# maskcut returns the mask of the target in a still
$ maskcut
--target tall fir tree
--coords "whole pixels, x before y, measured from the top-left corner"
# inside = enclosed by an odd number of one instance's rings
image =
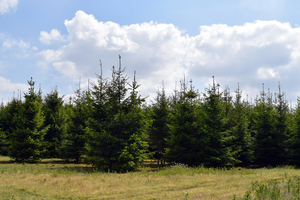
[[[121,57],[119,57],[119,68],[117,71],[113,66],[112,73],[112,77],[110,81],[106,82],[102,78],[102,73],[98,78],[98,84],[93,86],[92,97],[92,107],[93,113],[89,125],[86,129],[86,132],[88,139],[87,147],[88,157],[92,164],[98,168],[107,171],[112,171],[123,172],[135,170],[146,157],[146,151],[147,143],[141,139],[149,124],[147,119],[145,116],[141,107],[143,100],[138,94],[137,90],[138,86],[135,80],[129,88],[128,85],[128,79],[121,67]],[[101,116],[96,112],[100,110],[102,111]],[[127,96],[129,90],[131,90],[130,94]]]
[[[162,89],[157,91],[157,95],[156,96],[155,101],[152,105],[151,110],[151,117],[153,121],[152,125],[149,131],[149,142],[151,146],[156,152],[157,159],[159,165],[159,161],[163,162],[163,156],[167,147],[166,140],[169,134],[169,129],[168,127],[170,111],[169,104],[165,91],[164,85],[163,83]]]
[[[243,102],[242,101],[242,91],[240,91],[239,86],[235,92],[236,94],[234,103],[233,114],[231,117],[233,121],[234,126],[232,128],[232,134],[234,137],[233,144],[234,142],[235,147],[238,151],[236,157],[240,162],[241,160],[241,165],[246,166],[250,165],[253,161],[254,157],[253,155],[254,151],[253,146],[253,139],[251,135],[251,133],[249,129],[249,122],[247,110],[247,103]]]
[[[254,119],[256,132],[255,149],[255,163],[264,166],[274,166],[278,165],[278,157],[279,153],[277,150],[278,146],[278,142],[276,138],[275,125],[275,112],[272,101],[272,97],[270,92],[266,93],[263,85],[263,91],[261,92],[260,99],[256,100],[256,105],[254,109],[255,114],[253,115]]]
[[[285,94],[281,92],[281,87],[280,82],[278,86],[279,91],[277,95],[276,94],[275,117],[276,120],[274,121],[275,127],[274,137],[277,157],[276,156],[277,163],[274,164],[281,165],[287,164],[288,159],[288,138],[290,134],[289,119],[289,109],[288,104],[284,97],[286,95]]]
[[[64,103],[63,98],[63,96],[60,97],[57,89],[56,87],[55,89],[45,96],[44,101],[43,108],[45,116],[45,121],[44,125],[49,127],[49,128],[45,136],[45,140],[47,148],[46,157],[53,158],[58,158],[60,157],[63,140],[65,139],[66,129],[66,124],[67,118],[63,104]]]
[[[100,59],[100,69],[101,73],[100,75],[96,74],[97,79],[97,83],[91,83],[92,87],[91,92],[91,115],[88,121],[88,125],[85,130],[87,141],[85,148],[87,153],[86,158],[88,161],[92,163],[99,168],[101,168],[100,164],[96,163],[102,162],[106,159],[109,159],[109,157],[104,157],[103,155],[105,151],[105,137],[107,136],[105,128],[107,124],[107,120],[109,111],[106,105],[108,98],[106,93],[106,89],[108,85],[107,80],[103,78],[102,73],[102,63]]]
[[[35,83],[32,79],[28,83],[30,87],[28,92],[24,94],[25,100],[24,104],[20,108],[17,115],[13,116],[16,123],[16,127],[13,130],[10,136],[10,145],[8,154],[11,158],[17,162],[27,162],[34,163],[39,161],[42,157],[45,151],[44,147],[44,137],[49,127],[44,127],[43,124],[45,119],[42,110],[42,105],[41,92],[35,92],[34,87]]]
[[[239,162],[235,157],[237,151],[233,148],[232,143],[234,138],[231,134],[229,129],[227,129],[226,123],[229,119],[226,116],[224,105],[222,98],[222,93],[219,92],[219,84],[215,84],[214,78],[213,81],[213,85],[207,89],[206,94],[204,94],[204,102],[201,111],[201,128],[202,140],[204,148],[203,159],[203,163],[205,166],[216,167],[224,167],[231,166]]]
[[[289,153],[290,163],[299,167],[300,165],[300,97],[298,97],[297,100],[297,104],[294,112],[293,119],[293,126],[292,133],[290,136],[291,145],[289,146],[291,147]]]
[[[19,110],[22,105],[22,103],[20,99],[14,97],[10,102],[8,102],[6,106],[2,106],[4,105],[2,103],[1,116],[1,130],[2,132],[0,137],[2,137],[3,138],[2,143],[0,149],[2,155],[8,155],[9,145],[10,137],[12,133],[13,130],[16,129],[16,125],[15,117],[18,113]]]
[[[72,108],[70,114],[68,122],[67,131],[64,142],[62,148],[62,157],[69,161],[74,159],[76,163],[80,162],[81,158],[85,153],[85,149],[86,139],[84,130],[87,126],[87,122],[90,116],[88,100],[89,96],[89,91],[81,91],[81,82],[79,81],[78,89],[75,92],[75,97],[73,100],[73,105],[68,105],[69,109]]]
[[[5,133],[2,129],[3,129],[3,126],[5,122],[4,121],[4,112],[5,108],[3,104],[3,101],[0,106],[0,155],[7,155],[8,147],[7,135]]]
[[[167,161],[186,164],[190,166],[194,166],[201,165],[203,160],[203,152],[204,144],[199,134],[198,103],[197,99],[198,93],[194,88],[191,83],[189,89],[184,79],[181,83],[181,91],[175,93],[176,97],[172,99],[174,100],[172,104],[173,109],[172,109],[170,117],[170,121],[168,125],[169,129],[169,136],[166,140],[168,147],[165,156]]]

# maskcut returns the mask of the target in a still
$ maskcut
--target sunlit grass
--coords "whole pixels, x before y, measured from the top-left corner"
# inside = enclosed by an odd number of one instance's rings
[[[0,162],[7,162],[11,160],[10,158],[6,156],[1,156],[0,154]]]
[[[257,169],[216,169],[200,167],[196,168],[192,168],[182,165],[171,166],[161,170],[150,171],[150,168],[141,169],[141,171],[121,174],[96,172],[91,166],[85,165],[65,164],[49,160],[45,161],[43,160],[42,164],[24,164],[4,163],[0,164],[0,199],[233,199],[234,194],[238,197],[244,196],[245,192],[250,190],[254,181],[263,182],[271,179],[275,179],[281,182],[287,181],[289,177],[293,177],[299,174],[299,170],[291,168]],[[0,161],[7,161],[7,158],[0,157]]]

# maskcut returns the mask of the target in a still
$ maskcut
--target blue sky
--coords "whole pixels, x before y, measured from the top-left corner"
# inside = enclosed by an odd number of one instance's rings
[[[127,74],[132,78],[133,70],[137,70],[137,79],[141,86],[142,95],[152,98],[163,79],[168,93],[174,89],[176,83],[185,76],[187,80],[193,79],[194,84],[202,93],[212,80],[213,75],[223,88],[227,84],[233,93],[239,83],[244,96],[248,95],[253,98],[262,90],[262,83],[273,92],[278,92],[277,87],[279,80],[288,100],[295,101],[300,94],[300,80],[298,76],[300,69],[300,15],[297,13],[300,7],[300,1],[270,0],[236,0],[226,1],[218,0],[206,1],[202,0],[178,1],[174,0],[158,1],[131,1],[115,0],[105,1],[53,0],[49,1],[31,0],[0,0],[0,97],[5,103],[13,96],[13,92],[26,92],[28,87],[27,82],[31,77],[41,86],[45,94],[50,92],[53,87],[57,86],[61,94],[67,97],[72,95],[77,86],[80,76],[84,90],[87,86],[87,81],[95,81],[95,73],[99,73],[99,59],[102,60],[105,75],[109,76],[110,68],[114,65],[118,65],[118,55],[122,55],[122,65],[126,66]]]

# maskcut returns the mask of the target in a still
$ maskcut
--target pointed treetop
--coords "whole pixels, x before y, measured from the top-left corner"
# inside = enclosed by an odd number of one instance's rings
[[[101,72],[100,76],[101,80],[103,75],[102,72],[102,62],[100,58],[99,62],[100,60],[100,72]]]
[[[121,71],[121,56],[119,54],[119,71]]]

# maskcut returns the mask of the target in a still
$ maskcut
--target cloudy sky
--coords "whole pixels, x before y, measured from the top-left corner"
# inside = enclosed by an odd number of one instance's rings
[[[239,84],[243,94],[254,98],[262,89],[262,83],[273,92],[278,92],[279,80],[288,100],[295,101],[300,94],[300,19],[299,11],[300,0],[214,0],[210,1],[200,0],[181,1],[177,0],[154,0],[150,1],[138,0],[91,0],[87,1],[77,0],[53,0],[49,1],[33,0],[0,0],[0,97],[5,102],[12,98],[13,94],[19,91],[26,92],[28,87],[27,81],[32,77],[42,88],[45,94],[50,92],[53,87],[57,86],[61,94],[67,97],[73,93],[81,76],[82,87],[86,89],[88,80],[95,81],[95,73],[100,73],[99,60],[102,59],[104,75],[109,76],[113,65],[118,66],[118,55],[122,55],[122,66],[126,67],[126,72],[132,79],[135,69],[137,73],[137,80],[141,85],[140,89],[143,97],[149,95],[150,101],[163,80],[168,93],[172,92],[176,82],[180,81],[185,76],[187,80],[192,79],[195,86],[202,92],[212,81],[211,77],[215,76],[217,82],[222,86],[228,85],[232,93]]]

